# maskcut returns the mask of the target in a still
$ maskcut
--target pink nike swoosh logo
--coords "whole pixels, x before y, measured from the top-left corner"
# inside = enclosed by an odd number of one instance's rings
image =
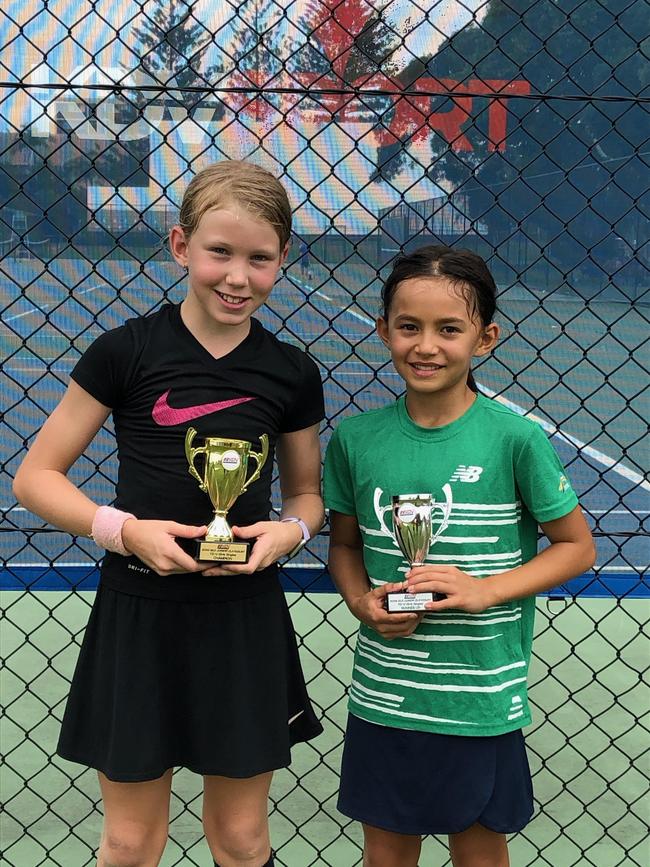
[[[169,389],[157,399],[152,411],[152,417],[155,423],[161,426],[172,426],[191,421],[205,415],[232,407],[256,399],[252,397],[245,397],[181,408],[173,408],[168,404]]]

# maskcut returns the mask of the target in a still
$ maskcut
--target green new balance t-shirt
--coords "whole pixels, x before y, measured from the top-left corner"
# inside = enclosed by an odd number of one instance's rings
[[[357,518],[362,536],[364,564],[372,586],[402,580],[409,567],[392,536],[391,497],[396,494],[431,492],[437,503],[433,517],[434,534],[440,527],[444,507],[450,510],[448,523],[430,548],[427,562],[454,566],[478,578],[508,571],[530,560],[537,552],[537,524],[559,518],[572,511],[578,502],[559,459],[540,426],[480,394],[464,415],[449,425],[433,429],[420,427],[409,418],[404,397],[388,407],[345,419],[333,435],[326,454],[324,484],[326,507]],[[349,712],[368,721],[394,727],[460,735],[496,735],[520,728],[531,722],[526,683],[532,643],[535,599],[530,597],[471,614],[457,609],[428,614],[410,637],[387,640],[365,624],[360,624],[349,701]]]

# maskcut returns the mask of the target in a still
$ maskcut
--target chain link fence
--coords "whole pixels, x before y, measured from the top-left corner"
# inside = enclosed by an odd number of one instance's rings
[[[598,540],[596,570],[540,599],[531,686],[536,722],[528,734],[538,810],[530,826],[510,843],[513,865],[647,865],[650,861],[648,838],[648,502],[647,458],[649,298],[648,141],[648,0],[393,0],[245,0],[241,3],[173,0],[5,0],[0,11],[0,267],[2,286],[2,663],[2,865],[92,865],[101,822],[95,774],[52,756],[64,702],[96,582],[99,552],[89,540],[70,538],[19,508],[10,482],[31,438],[57,403],[78,355],[100,332],[183,296],[182,275],[167,251],[166,236],[192,172],[219,158],[251,158],[283,180],[295,207],[292,252],[261,320],[282,338],[306,348],[322,367],[327,410],[323,444],[340,418],[393,400],[401,385],[373,332],[382,276],[398,252],[428,240],[472,248],[486,257],[500,288],[501,345],[475,374],[485,393],[541,423],[560,451]],[[361,862],[360,832],[334,809],[355,625],[325,574],[326,531],[283,574],[313,699],[324,717],[324,736],[297,749],[291,769],[275,775],[271,826],[280,864],[343,867]],[[181,770],[175,775],[171,831],[163,865],[210,864],[200,833],[200,780]],[[70,473],[92,499],[108,501],[116,471],[115,443],[109,423]],[[426,840],[421,864],[449,864],[443,840]]]

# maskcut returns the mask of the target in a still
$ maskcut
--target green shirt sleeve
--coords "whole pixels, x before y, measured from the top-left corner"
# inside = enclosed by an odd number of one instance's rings
[[[539,523],[550,521],[564,516],[573,510],[578,503],[577,497],[572,488],[565,469],[547,436],[539,425],[535,424],[519,451],[515,459],[515,478],[523,502],[535,520]]]
[[[327,448],[324,465],[323,486],[325,506],[330,509],[348,515],[356,515],[356,500],[347,450],[339,428],[333,434]]]

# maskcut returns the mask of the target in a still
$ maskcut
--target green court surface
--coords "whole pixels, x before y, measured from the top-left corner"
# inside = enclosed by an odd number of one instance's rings
[[[510,840],[512,867],[529,865],[626,867],[650,865],[648,782],[650,771],[647,755],[650,692],[643,678],[648,666],[647,646],[648,601],[609,599],[567,601],[539,600],[535,652],[530,679],[535,720],[527,735],[537,803],[536,816],[524,832]],[[52,757],[70,677],[93,594],[56,592],[24,593],[9,591],[2,593],[2,693],[6,710],[0,730],[4,763],[1,785],[4,808],[1,830],[3,867],[35,867],[42,864],[70,867],[92,864],[101,826],[95,773]],[[337,595],[324,594],[288,594],[310,692],[323,717],[325,732],[320,738],[295,750],[291,769],[277,773],[273,785],[272,835],[278,863],[290,867],[317,865],[344,867],[360,864],[360,829],[335,810],[342,727],[346,718],[345,689],[350,674],[355,624]],[[181,770],[174,777],[171,837],[160,865],[212,865],[200,828],[200,778]],[[420,867],[438,867],[449,863],[443,840],[426,839]]]

